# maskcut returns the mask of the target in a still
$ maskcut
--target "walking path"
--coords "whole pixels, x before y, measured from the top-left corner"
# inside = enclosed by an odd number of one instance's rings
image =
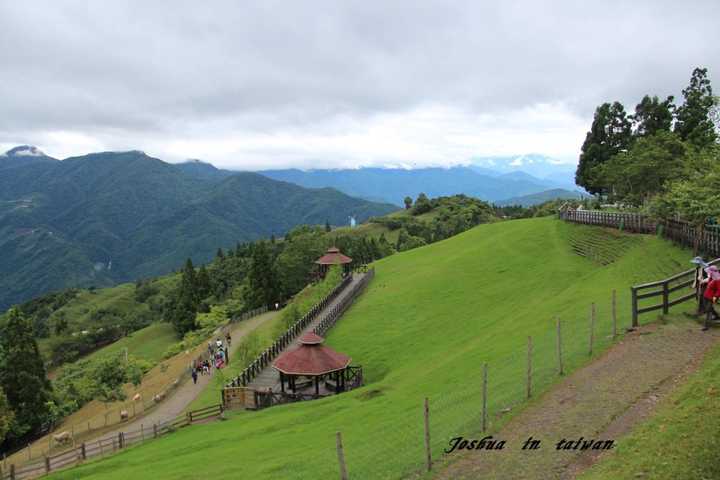
[[[638,331],[628,334],[599,359],[570,375],[510,421],[503,430],[494,434],[495,439],[507,441],[506,448],[500,451],[472,451],[459,458],[435,477],[442,479],[553,479],[562,480],[573,479],[596,461],[599,455],[572,450],[557,450],[556,445],[561,439],[574,440],[580,439],[617,440],[652,413],[659,399],[668,393],[699,365],[706,351],[720,341],[720,330],[702,332],[696,323],[678,320],[670,324],[655,324],[641,327]],[[522,450],[522,446],[530,436],[542,442],[538,450]]]
[[[297,336],[293,342],[286,347],[283,351],[296,348],[299,344],[300,337],[305,333],[311,331],[326,317],[329,312],[345,298],[350,295],[355,286],[362,280],[367,273],[354,273],[351,281],[336,298],[331,301],[309,325]],[[280,381],[279,374],[271,365],[267,365],[255,378],[248,386],[256,390],[266,390],[271,387],[273,391],[280,391]]]
[[[213,367],[211,374],[199,375],[196,385],[190,379],[175,389],[173,393],[162,402],[149,414],[132,421],[118,425],[116,429],[103,433],[102,437],[110,437],[120,432],[140,430],[141,426],[151,429],[153,424],[157,424],[180,416],[187,408],[213,380],[215,370]],[[232,339],[229,356],[231,364],[243,338],[260,326],[274,318],[279,313],[276,311],[271,311],[235,324],[231,331]]]

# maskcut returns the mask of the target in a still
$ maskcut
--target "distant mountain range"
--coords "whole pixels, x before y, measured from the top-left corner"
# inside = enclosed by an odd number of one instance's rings
[[[394,206],[353,198],[332,188],[310,189],[265,177],[256,173],[223,171],[197,161],[178,165],[169,164],[138,151],[93,153],[60,161],[44,154],[35,147],[16,147],[0,157],[0,309],[48,291],[70,286],[104,286],[141,277],[163,274],[179,267],[188,256],[199,263],[210,259],[218,247],[283,234],[298,224],[346,224],[351,214],[361,221],[371,216],[383,215],[395,210]]]
[[[286,181],[310,188],[331,187],[357,197],[401,205],[406,195],[415,198],[422,192],[431,197],[450,195],[461,193],[491,202],[538,193],[554,189],[574,190],[574,166],[553,163],[546,157],[535,155],[518,157],[497,157],[474,160],[472,165],[447,168],[422,168],[418,169],[378,168],[307,170],[290,169],[282,170],[266,170],[257,172],[275,180]],[[535,175],[519,168],[531,170]]]
[[[525,207],[536,205],[552,200],[561,199],[580,199],[587,196],[578,191],[573,191],[562,189],[552,189],[541,192],[518,197],[514,197],[499,201],[495,203],[499,206],[519,205]]]

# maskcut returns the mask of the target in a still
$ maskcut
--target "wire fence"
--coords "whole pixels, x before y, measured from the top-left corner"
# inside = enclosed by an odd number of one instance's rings
[[[213,360],[208,350],[204,350],[188,362],[174,378],[155,386],[142,387],[140,392],[131,392],[126,401],[119,405],[87,418],[80,422],[67,423],[51,431],[39,440],[12,455],[10,461],[18,466],[75,449],[84,440],[101,432],[132,421],[141,418],[152,411],[166,399],[172,395],[176,389],[191,378],[192,368],[206,360]],[[213,334],[223,336],[231,330],[233,325],[239,322],[244,321],[267,312],[268,308],[263,306],[233,318],[226,324],[218,328]],[[56,441],[58,435],[63,438],[67,437],[68,441]],[[6,455],[3,462],[8,463]]]
[[[588,305],[586,317],[543,319],[542,333],[518,341],[513,353],[497,358],[482,359],[482,354],[465,355],[465,361],[472,358],[477,360],[477,367],[470,377],[447,379],[444,385],[426,384],[414,389],[417,393],[413,407],[402,409],[388,405],[394,411],[392,417],[384,415],[384,422],[375,422],[369,416],[359,428],[356,421],[338,425],[338,438],[328,438],[328,448],[321,452],[313,452],[313,478],[383,479],[388,478],[424,478],[429,469],[436,469],[447,460],[452,438],[479,439],[497,434],[513,414],[526,402],[541,395],[560,378],[576,370],[601,354],[633,328],[629,314],[618,316],[618,303],[629,305],[629,295],[623,295],[623,301],[619,303],[619,296],[613,291],[605,302]],[[353,414],[355,419],[364,417],[363,411]],[[498,440],[496,436],[486,441],[486,445]],[[425,414],[425,401],[427,401],[427,421]],[[669,342],[664,348],[673,349]]]
[[[188,412],[184,415],[144,427],[141,423],[140,429],[132,431],[115,433],[91,442],[83,443],[73,448],[52,456],[48,455],[35,462],[28,463],[20,467],[14,464],[0,463],[0,480],[25,480],[39,477],[61,469],[76,465],[96,457],[103,457],[120,451],[134,444],[141,443],[161,436],[194,423],[204,422],[221,418],[224,411],[222,405],[215,405],[205,408]]]

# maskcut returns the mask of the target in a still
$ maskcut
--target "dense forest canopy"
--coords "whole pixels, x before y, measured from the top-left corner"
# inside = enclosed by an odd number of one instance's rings
[[[607,201],[642,208],[661,218],[681,218],[700,228],[713,219],[720,217],[720,148],[718,144],[720,125],[720,102],[713,92],[707,69],[695,68],[688,86],[682,90],[682,103],[677,106],[672,96],[663,99],[646,94],[636,106],[633,114],[629,114],[620,102],[605,103],[597,107],[592,124],[583,144],[576,174],[577,184]]]

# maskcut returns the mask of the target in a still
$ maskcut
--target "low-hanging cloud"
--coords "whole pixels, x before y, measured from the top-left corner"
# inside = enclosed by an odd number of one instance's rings
[[[0,146],[32,142],[58,157],[105,149],[141,149],[172,162],[196,156],[232,168],[383,165],[388,164],[436,165],[466,162],[471,156],[539,152],[570,160],[575,157],[597,103],[618,99],[631,109],[644,93],[678,96],[696,65],[708,66],[712,74],[719,70],[720,36],[715,25],[720,9],[717,1],[664,2],[660,1],[614,2],[469,2],[411,1],[290,2],[270,1],[240,2],[64,2],[58,1],[0,2]]]

